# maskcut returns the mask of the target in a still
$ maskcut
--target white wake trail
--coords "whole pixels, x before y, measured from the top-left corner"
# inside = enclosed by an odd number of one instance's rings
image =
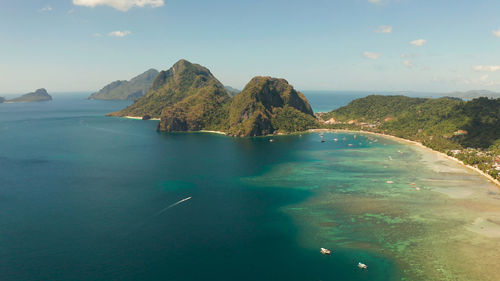
[[[193,197],[188,197],[186,198],[185,198],[177,202],[172,204],[165,208],[161,210],[153,216],[157,216],[161,214],[167,210],[173,207],[186,201],[191,199]]]

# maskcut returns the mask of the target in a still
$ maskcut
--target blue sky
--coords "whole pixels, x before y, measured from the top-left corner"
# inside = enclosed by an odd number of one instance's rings
[[[397,91],[403,90],[445,92],[460,90],[481,89],[500,90],[500,0],[459,1],[428,0],[252,0],[15,0],[0,0],[0,93],[21,93],[44,87],[50,92],[96,90],[113,80],[128,79],[150,68],[167,69],[179,59],[184,58],[208,67],[221,82],[241,89],[255,75],[267,75],[285,78],[297,88],[304,90],[352,90]]]

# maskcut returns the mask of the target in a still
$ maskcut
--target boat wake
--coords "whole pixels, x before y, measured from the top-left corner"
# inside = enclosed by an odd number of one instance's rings
[[[125,238],[129,236],[135,232],[140,229],[151,221],[155,218],[159,216],[166,211],[182,203],[191,199],[193,197],[187,197],[172,204],[166,207],[153,215],[146,220],[139,224],[128,232],[124,234],[123,233],[123,238]]]
[[[156,213],[154,216],[155,217],[160,215],[169,209],[178,205],[186,201],[191,199],[193,197],[189,197],[182,199],[177,202],[172,204]]]

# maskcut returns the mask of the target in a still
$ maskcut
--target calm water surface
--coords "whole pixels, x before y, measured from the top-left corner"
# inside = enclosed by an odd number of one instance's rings
[[[382,244],[383,237],[364,234],[363,231],[381,233],[388,230],[374,225],[369,231],[361,226],[375,224],[377,219],[396,224],[406,215],[376,213],[366,219],[373,210],[367,210],[359,217],[346,216],[348,209],[342,202],[349,198],[360,201],[361,190],[369,185],[375,197],[399,193],[403,180],[416,180],[417,164],[408,173],[387,161],[387,153],[406,163],[419,161],[420,156],[406,146],[393,142],[343,134],[327,134],[328,143],[321,143],[317,134],[278,137],[272,144],[265,138],[238,139],[218,135],[191,133],[164,134],[155,132],[156,122],[103,117],[105,113],[118,110],[126,106],[128,102],[89,101],[80,96],[60,96],[48,103],[0,104],[0,280],[400,280],[409,265],[389,249],[409,235],[404,231]],[[334,250],[332,257],[319,255],[319,247],[328,247]],[[384,182],[398,171],[403,176],[391,178],[396,182],[389,190]],[[360,270],[356,266],[359,260],[368,264],[370,270]],[[169,208],[173,204],[188,197],[192,198]],[[409,194],[414,191],[407,188],[400,194]],[[405,155],[399,158],[398,150],[404,150]],[[432,171],[426,172],[421,175],[432,177]],[[369,162],[358,161],[368,155]],[[348,103],[347,98],[337,103]]]

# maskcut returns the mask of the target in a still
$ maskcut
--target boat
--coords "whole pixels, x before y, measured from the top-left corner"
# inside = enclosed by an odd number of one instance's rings
[[[338,141],[338,138],[336,138],[332,139],[336,142]]]
[[[269,139],[269,142],[274,142],[274,139]]]
[[[358,262],[358,267],[362,269],[367,269],[367,265],[360,262]]]
[[[326,255],[330,255],[331,253],[331,251],[325,248],[320,248],[320,250],[321,254]]]

